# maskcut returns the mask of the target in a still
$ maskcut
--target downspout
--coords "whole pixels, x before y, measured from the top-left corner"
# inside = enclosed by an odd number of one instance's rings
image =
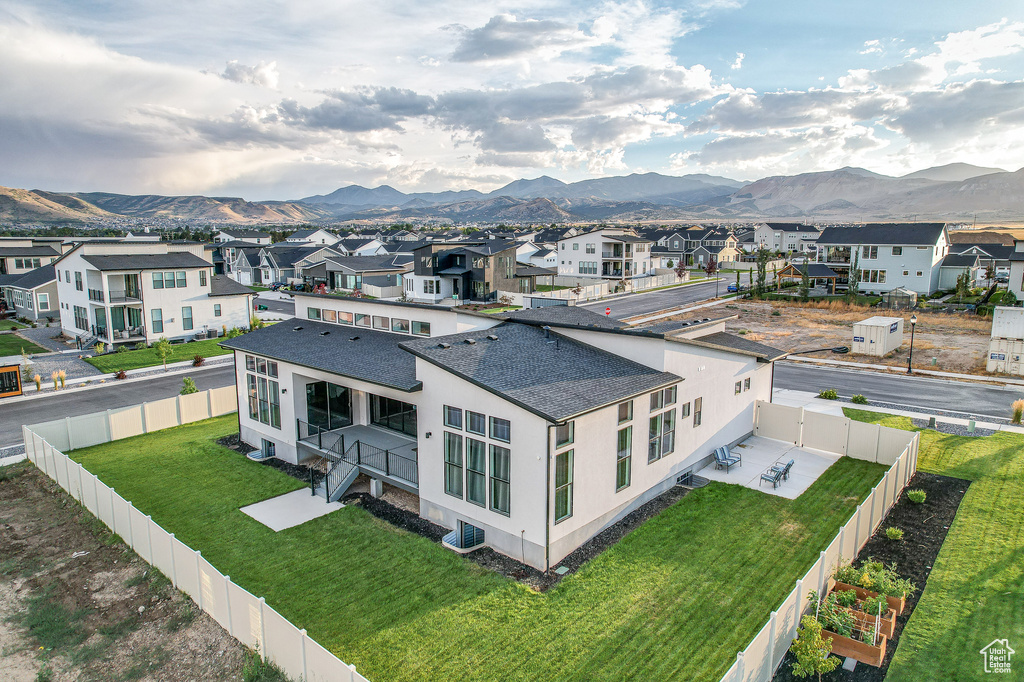
[[[556,427],[552,424],[548,424],[546,434],[546,469],[545,502],[545,544],[544,548],[545,562],[545,573],[550,569],[549,556],[550,534],[550,511],[552,503],[551,478],[551,441],[552,443],[551,429]]]

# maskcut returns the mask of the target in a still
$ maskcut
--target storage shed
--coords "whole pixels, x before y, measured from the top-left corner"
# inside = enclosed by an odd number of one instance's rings
[[[1024,374],[1024,308],[997,306],[994,311],[993,322],[989,351],[986,366],[987,371],[1020,375]]]
[[[914,308],[917,304],[918,294],[915,292],[902,287],[898,287],[882,294],[882,298],[881,307],[896,310]]]
[[[853,353],[877,356],[884,356],[900,347],[903,342],[903,330],[904,322],[903,318],[875,316],[854,324],[853,329],[853,342],[851,348]]]

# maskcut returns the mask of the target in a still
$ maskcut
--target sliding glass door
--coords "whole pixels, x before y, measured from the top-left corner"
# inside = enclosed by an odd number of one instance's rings
[[[311,425],[326,429],[338,429],[352,424],[350,390],[346,387],[327,382],[314,382],[306,385],[307,422]]]
[[[416,406],[398,400],[370,394],[370,401],[371,423],[379,426],[403,433],[412,437],[417,437],[417,425]]]

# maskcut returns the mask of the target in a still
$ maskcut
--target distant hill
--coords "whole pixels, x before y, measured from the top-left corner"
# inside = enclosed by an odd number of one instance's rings
[[[213,222],[240,223],[301,223],[320,219],[330,214],[314,207],[287,202],[248,202],[241,198],[229,197],[138,195],[126,195],[94,192],[73,194],[73,196],[88,202],[109,213],[135,217],[152,218],[172,218]]]
[[[951,181],[956,182],[994,173],[1006,173],[1005,169],[980,167],[964,163],[953,163],[922,170],[903,176],[903,179],[925,179],[944,182]]]
[[[0,187],[0,222],[19,223],[39,222],[43,223],[60,222],[89,222],[104,218],[114,217],[112,214],[73,196],[39,190],[29,190]]]

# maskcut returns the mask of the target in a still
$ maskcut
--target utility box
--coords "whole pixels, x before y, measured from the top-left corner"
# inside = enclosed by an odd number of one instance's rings
[[[1024,308],[1008,307],[999,306],[995,308],[994,313],[990,344],[986,367],[986,371],[1020,375],[1024,374]]]
[[[904,320],[899,317],[886,317],[876,316],[854,324],[853,329],[853,342],[851,348],[853,353],[875,356],[884,356],[899,348],[903,342]]]

